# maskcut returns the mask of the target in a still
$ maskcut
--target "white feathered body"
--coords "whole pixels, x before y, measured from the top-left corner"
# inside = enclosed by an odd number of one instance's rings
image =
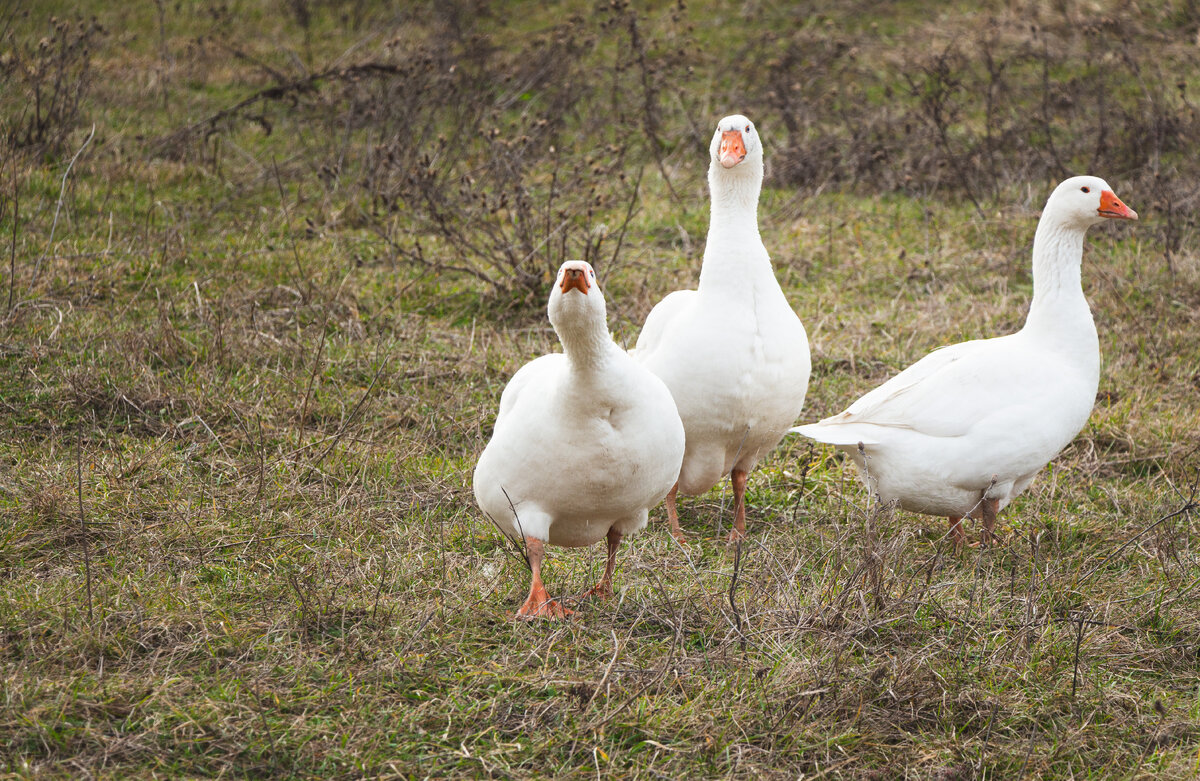
[[[1000,509],[1028,487],[1036,475],[1085,425],[1093,406],[1099,379],[1098,345],[1093,327],[1090,349],[1074,349],[1045,342],[1026,330],[1002,337],[957,344],[935,351],[864,396],[840,414],[795,430],[816,440],[834,444],[852,456],[870,490],[910,511],[952,517],[976,514],[982,497],[998,500]]]
[[[718,288],[672,293],[650,313],[635,350],[635,357],[669,386],[685,428],[687,445],[679,478],[680,491],[691,496],[708,490],[735,467],[747,471],[779,443],[802,410],[810,369],[807,334],[772,277],[741,289]]]
[[[916,512],[954,517],[980,514],[982,499],[995,499],[1002,508],[1029,486],[1038,472],[1075,437],[1085,425],[1094,404],[1100,373],[1099,344],[1094,322],[1080,282],[1084,235],[1088,227],[1110,217],[1137,219],[1136,214],[1121,203],[1102,179],[1076,176],[1061,183],[1048,200],[1036,233],[1033,251],[1034,293],[1025,326],[1012,335],[957,344],[932,352],[837,415],[794,430],[816,440],[836,445],[853,457],[865,482],[880,498]]]
[[[506,533],[515,538],[531,536],[554,545],[572,547],[587,546],[602,540],[613,526],[624,536],[645,527],[649,509],[661,502],[675,482],[684,449],[684,433],[670,393],[660,380],[647,372],[610,341],[601,358],[585,371],[574,370],[565,354],[545,355],[523,366],[504,389],[493,435],[475,467],[474,489],[479,506]]]

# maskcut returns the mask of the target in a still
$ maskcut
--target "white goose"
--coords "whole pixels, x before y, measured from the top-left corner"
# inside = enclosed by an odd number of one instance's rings
[[[621,538],[645,527],[649,509],[661,501],[675,482],[684,451],[684,431],[669,391],[659,379],[641,367],[613,342],[607,329],[605,302],[591,266],[582,260],[563,263],[549,299],[548,313],[565,353],[544,355],[522,366],[504,389],[492,437],[475,467],[473,486],[479,508],[509,536],[525,540],[532,577],[529,595],[517,616],[561,618],[573,612],[549,597],[540,577],[544,543],[570,547],[587,546],[607,537],[607,560],[603,578],[585,595],[610,596],[615,557]]]
[[[675,505],[676,491],[690,496],[706,492],[728,473],[732,478],[735,518],[730,540],[745,536],[745,490],[747,473],[781,440],[802,410],[810,371],[810,356],[806,331],[781,291],[758,231],[757,206],[764,174],[762,144],[752,122],[742,115],[733,115],[720,120],[710,146],[709,184],[711,196],[711,221],[697,290],[673,291],[649,313],[632,355],[663,380],[672,392],[686,431],[686,450],[677,485],[666,498],[672,533],[683,541]]]
[[[869,491],[910,511],[948,517],[955,544],[964,543],[962,517],[982,517],[985,534],[990,539],[997,512],[1028,487],[1037,473],[1081,430],[1091,413],[1098,385],[1100,360],[1097,333],[1081,284],[1081,262],[1085,231],[1106,218],[1136,220],[1138,214],[1123,204],[1103,179],[1083,175],[1063,181],[1049,197],[1037,227],[1033,247],[1033,297],[1024,328],[1007,336],[955,344],[936,350],[864,396],[840,414],[792,430],[850,453]]]

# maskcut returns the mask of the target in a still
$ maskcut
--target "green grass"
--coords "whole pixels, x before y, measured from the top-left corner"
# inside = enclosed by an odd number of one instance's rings
[[[1088,426],[1001,517],[1001,544],[955,555],[941,521],[875,506],[840,455],[789,437],[749,479],[749,539],[739,558],[720,540],[732,517],[728,487],[680,501],[687,548],[667,536],[662,512],[621,550],[613,602],[574,602],[603,571],[603,551],[549,549],[545,581],[579,611],[569,623],[514,623],[529,581],[524,560],[475,508],[469,482],[506,381],[523,362],[558,346],[544,315],[545,286],[496,288],[447,267],[466,262],[450,240],[430,236],[414,198],[392,212],[372,199],[367,148],[405,130],[346,110],[365,87],[336,82],[258,107],[201,138],[158,141],[260,90],[331,64],[387,60],[385,44],[482,51],[484,123],[513,131],[551,109],[563,84],[529,66],[574,13],[579,62],[551,61],[562,73],[600,73],[555,131],[565,167],[608,200],[597,206],[563,196],[563,246],[538,249],[529,268],[581,253],[598,225],[621,226],[638,170],[645,171],[618,255],[610,232],[597,254],[615,337],[631,345],[649,308],[668,291],[695,284],[707,225],[704,146],[719,115],[744,110],[759,123],[772,165],[759,215],[780,282],[809,331],[815,364],[804,420],[834,413],[935,346],[1019,328],[1031,290],[1029,251],[1038,210],[1058,173],[1006,149],[1013,173],[971,201],[932,159],[954,160],[921,131],[888,164],[848,181],[783,166],[851,128],[835,111],[900,112],[913,105],[899,74],[927,66],[931,40],[982,24],[971,4],[953,4],[930,20],[919,5],[723,8],[707,1],[637,10],[658,99],[662,154],[645,137],[642,84],[624,10],[502,4],[462,18],[358,3],[235,3],[213,14],[200,4],[122,9],[84,3],[106,29],[91,57],[92,85],[58,147],[4,148],[0,195],[0,775],[62,777],[264,776],[351,777],[1192,778],[1200,771],[1200,577],[1194,497],[1200,466],[1200,280],[1190,158],[1162,141],[1158,165],[1100,170],[1143,221],[1091,232],[1083,272],[1105,357],[1099,397]],[[1120,16],[1140,78],[1115,79],[1114,116],[1143,109],[1138,88],[1195,80],[1193,17],[1154,2]],[[871,78],[840,99],[802,91],[800,104],[767,95],[775,56],[816,36],[858,47],[850,71],[813,49],[810,75],[823,86],[850,72]],[[422,153],[453,119],[433,98],[405,110]],[[1054,127],[1072,167],[1088,163],[1078,112],[1062,105]],[[48,31],[46,4],[0,27],[30,47]],[[1013,65],[1015,105],[1035,117],[1039,66]],[[544,195],[553,158],[533,151],[522,185]],[[1083,43],[1053,64],[1065,75],[1096,74]],[[1040,14],[1050,36],[1077,27],[1082,9]],[[510,72],[538,83],[527,99],[501,105]],[[21,120],[25,93],[14,87],[0,102],[5,128]],[[993,9],[1016,48],[1028,42],[1015,10]],[[498,150],[470,137],[455,164],[470,167]],[[963,138],[985,125],[979,103],[963,96]],[[96,137],[74,164],[54,226],[63,174],[96,122]],[[1169,102],[1155,104],[1185,139],[1192,131]],[[422,237],[427,263],[402,254]],[[307,31],[292,8],[312,11]]]

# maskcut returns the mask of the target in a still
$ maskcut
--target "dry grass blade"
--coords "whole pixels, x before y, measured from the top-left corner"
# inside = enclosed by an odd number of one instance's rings
[[[62,175],[59,194],[55,207],[54,216],[44,250],[35,263],[32,274],[31,287],[36,284],[41,267],[52,246],[59,219],[70,174],[76,162],[84,151],[90,144],[95,136],[96,127],[94,123],[87,137],[72,157]]]

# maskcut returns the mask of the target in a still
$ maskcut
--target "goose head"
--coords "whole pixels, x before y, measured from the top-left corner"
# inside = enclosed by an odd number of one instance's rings
[[[724,169],[751,168],[761,168],[763,157],[762,145],[753,123],[743,115],[731,115],[720,120],[710,144],[710,155],[714,169],[717,165]]]
[[[605,301],[596,279],[595,271],[589,263],[581,260],[570,260],[563,263],[559,270],[549,298],[548,313],[550,321],[565,344],[569,339],[565,333],[583,330],[594,330],[597,325],[607,334]]]
[[[1076,176],[1068,179],[1059,184],[1050,196],[1043,211],[1042,220],[1048,221],[1083,230],[1106,219],[1138,220],[1137,213],[1125,205],[1115,194],[1112,188],[1101,178],[1090,176]]]
[[[1040,333],[1042,339],[1071,340],[1076,355],[1089,354],[1098,359],[1094,323],[1081,284],[1081,268],[1085,233],[1090,227],[1107,219],[1138,220],[1138,215],[1118,198],[1108,183],[1096,176],[1076,176],[1061,182],[1047,200],[1035,232],[1033,247],[1033,295],[1025,328],[1032,333]]]

